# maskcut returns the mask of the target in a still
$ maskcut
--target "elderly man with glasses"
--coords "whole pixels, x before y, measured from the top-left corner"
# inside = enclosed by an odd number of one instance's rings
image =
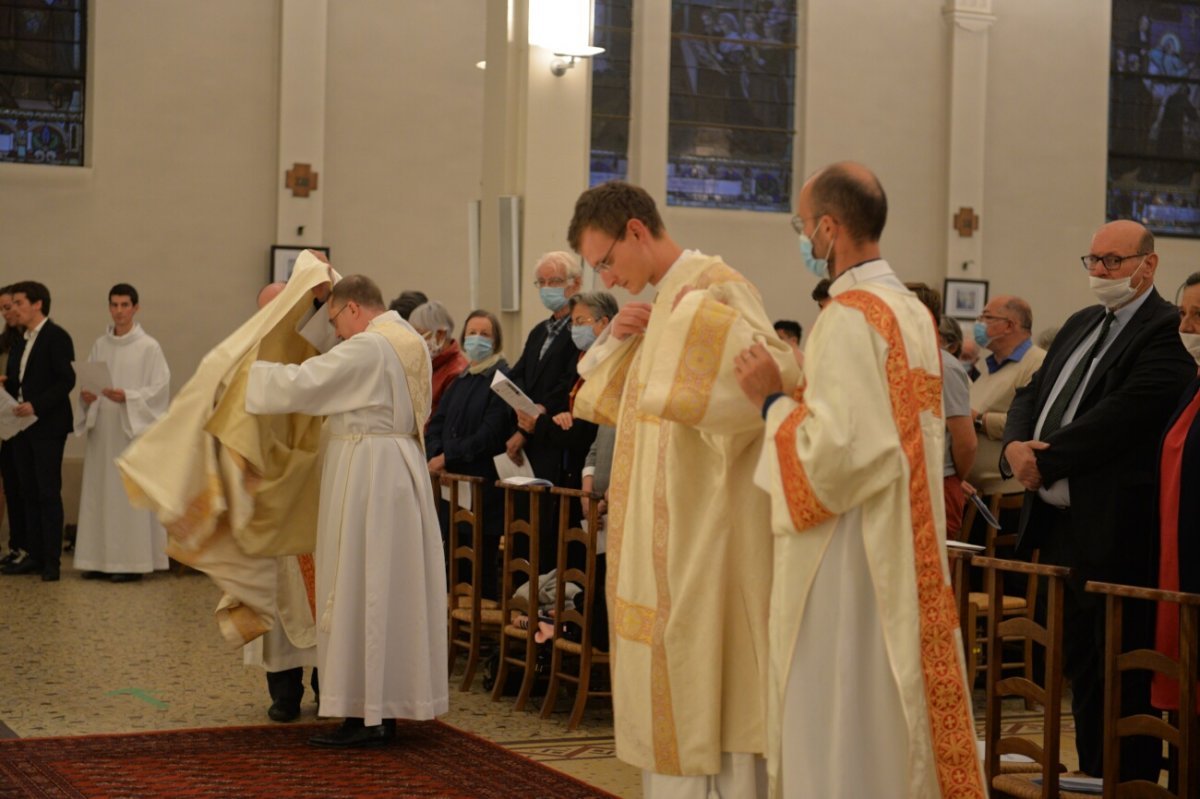
[[[1152,287],[1159,260],[1151,233],[1135,221],[1119,220],[1099,227],[1082,262],[1098,303],[1078,311],[1065,322],[1029,385],[1017,391],[1005,425],[1000,473],[1015,476],[1026,489],[1019,530],[1018,552],[1025,553],[1040,548],[1042,561],[1072,568],[1064,603],[1064,672],[1070,681],[1080,771],[1096,778],[1102,775],[1105,613],[1102,597],[1083,591],[1087,579],[1153,587],[1156,577],[1155,478],[1157,445],[1177,400],[1195,374],[1195,365],[1177,336],[1178,312]],[[1157,782],[1161,757],[1157,741],[1135,736],[1121,742],[1121,779],[1141,778]],[[1151,603],[1137,603],[1126,611],[1124,646],[1150,646],[1153,631]],[[1148,673],[1126,674],[1122,686],[1122,714],[1150,711]]]
[[[970,386],[971,415],[978,438],[978,453],[967,481],[985,494],[1021,492],[1024,487],[1014,478],[1004,479],[999,472],[1000,447],[1009,408],[1018,389],[1028,384],[1045,359],[1045,350],[1035,345],[1031,339],[1032,313],[1030,306],[1024,299],[1013,296],[997,296],[988,303],[974,325],[974,341],[982,349],[990,353],[980,364],[981,374]]]

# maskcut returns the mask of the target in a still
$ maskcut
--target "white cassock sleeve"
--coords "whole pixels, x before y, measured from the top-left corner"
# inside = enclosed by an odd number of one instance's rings
[[[360,333],[341,343],[328,353],[310,358],[301,364],[280,364],[258,361],[250,367],[246,392],[246,411],[251,414],[301,413],[316,416],[328,416],[355,411],[371,405],[377,396],[380,371],[381,346],[389,346],[382,337],[367,333]]]
[[[170,371],[160,346],[155,340],[144,348],[141,370],[145,380],[141,385],[133,387],[117,386],[125,391],[126,401],[123,407],[122,421],[125,433],[131,438],[138,436],[165,413],[169,404]]]

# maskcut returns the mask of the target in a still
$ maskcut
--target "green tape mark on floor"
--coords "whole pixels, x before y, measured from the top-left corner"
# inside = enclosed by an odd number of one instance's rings
[[[126,688],[107,692],[108,696],[128,695],[146,702],[158,709],[164,709],[168,707],[168,703],[162,701],[151,695],[142,689],[132,688]]]

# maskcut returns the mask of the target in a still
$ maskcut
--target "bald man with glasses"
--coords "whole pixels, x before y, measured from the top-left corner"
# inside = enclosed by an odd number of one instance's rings
[[[1102,776],[1105,609],[1102,597],[1083,591],[1087,579],[1153,587],[1156,579],[1155,473],[1158,442],[1179,396],[1195,374],[1195,364],[1178,338],[1178,310],[1158,294],[1153,285],[1158,262],[1153,235],[1136,221],[1119,220],[1099,227],[1082,262],[1098,303],[1077,312],[1066,321],[1029,385],[1017,391],[1005,425],[1000,473],[1016,477],[1026,490],[1019,529],[1018,552],[1026,554],[1040,548],[1042,561],[1072,568],[1064,603],[1064,672],[1071,683],[1080,771],[1094,777]],[[1161,756],[1159,742],[1142,737],[1123,738],[1121,749],[1121,780],[1139,778],[1157,781]],[[1135,602],[1126,612],[1123,647],[1152,646],[1152,605]],[[1122,714],[1150,711],[1148,673],[1126,675],[1122,685]]]

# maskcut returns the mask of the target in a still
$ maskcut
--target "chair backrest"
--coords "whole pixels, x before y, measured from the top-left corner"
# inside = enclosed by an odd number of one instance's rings
[[[478,610],[481,596],[477,589],[482,585],[483,558],[482,553],[482,519],[483,515],[482,500],[483,477],[445,473],[439,479],[440,486],[447,494],[447,526],[448,556],[447,561],[449,596],[449,610],[454,611],[459,596],[472,597],[473,616]],[[469,541],[460,532],[460,524],[469,525]],[[469,569],[457,568],[461,562],[469,563]],[[464,503],[462,495],[464,491],[470,495]],[[435,497],[441,497],[441,491],[435,493]]]
[[[1000,757],[1005,754],[1025,755],[1041,766],[1042,797],[1058,797],[1063,654],[1063,602],[1065,582],[1071,571],[1065,567],[1006,560],[976,555],[972,564],[985,570],[990,607],[1002,607],[1004,573],[1023,573],[1031,580],[1044,577],[1047,582],[1047,611],[1045,627],[1026,616],[1004,617],[1002,613],[988,613],[987,646],[990,652],[999,652],[1004,638],[1030,639],[1044,647],[1045,653],[1044,684],[1039,684],[1023,675],[1001,679],[1001,657],[988,657],[985,732],[985,771],[989,784],[995,786],[996,778],[1001,776]],[[1001,736],[1001,699],[1017,695],[1043,707],[1044,734],[1042,746],[1019,736]]]
[[[1002,531],[988,524],[985,542],[985,552],[988,557],[997,557],[999,548],[1010,548],[1015,547],[1018,537],[1015,530]],[[994,494],[989,499],[989,509],[993,518],[999,520],[1002,512],[1008,510],[1020,510],[1023,504],[1024,498],[1023,492],[1015,494]]]
[[[514,485],[500,481],[495,484],[504,490],[505,504],[501,599],[504,623],[511,623],[515,613],[522,613],[527,616],[532,629],[536,628],[538,613],[538,578],[541,495],[549,492],[549,487],[537,485]],[[527,495],[528,517],[524,519],[517,517],[516,500],[520,495]],[[530,584],[526,596],[513,596],[515,590],[523,582]],[[524,542],[525,546],[517,547],[519,541]]]
[[[1196,684],[1200,667],[1197,661],[1197,646],[1200,639],[1200,594],[1188,593],[1089,581],[1085,586],[1087,591],[1105,595],[1107,616],[1105,664],[1104,747],[1104,796],[1109,799],[1124,796],[1170,799],[1200,796],[1200,723],[1196,711]],[[1123,605],[1126,599],[1178,604],[1179,608],[1180,632],[1178,661],[1152,649],[1137,649],[1122,653]],[[1177,793],[1143,780],[1120,783],[1120,752],[1121,738],[1134,735],[1147,736],[1168,742],[1178,753]],[[1176,725],[1148,713],[1121,717],[1121,674],[1133,670],[1149,670],[1179,681],[1179,709]]]
[[[553,488],[551,492],[559,496],[559,543],[557,556],[555,622],[560,635],[566,623],[574,623],[582,629],[580,643],[584,651],[590,651],[592,646],[592,628],[596,590],[596,563],[599,520],[598,505],[603,495],[574,489]],[[580,498],[589,498],[589,507],[586,515],[587,529],[569,524],[572,501]],[[584,605],[582,611],[576,609],[574,603],[568,605],[565,601],[565,587],[568,582],[577,583],[584,591]],[[583,558],[572,558],[569,553],[573,544],[583,548]]]

